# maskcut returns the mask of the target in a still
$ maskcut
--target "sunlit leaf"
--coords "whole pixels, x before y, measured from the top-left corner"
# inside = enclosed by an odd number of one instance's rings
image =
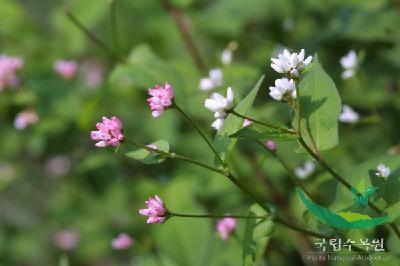
[[[338,120],[341,110],[341,101],[337,90],[335,84],[316,59],[314,59],[314,62],[306,68],[302,75],[299,86],[301,113],[301,133],[307,144],[315,151],[321,151],[328,150],[334,147],[339,143],[338,130]],[[293,121],[293,125],[297,127],[296,116]]]

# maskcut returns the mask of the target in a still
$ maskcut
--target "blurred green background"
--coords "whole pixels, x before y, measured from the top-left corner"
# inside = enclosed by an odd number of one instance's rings
[[[69,261],[69,265],[126,265],[209,266],[241,265],[242,244],[234,238],[225,243],[217,236],[214,220],[172,219],[163,225],[147,225],[137,212],[149,196],[160,195],[171,210],[184,213],[246,213],[252,202],[223,177],[192,165],[169,160],[160,165],[146,166],[116,153],[110,148],[98,149],[89,138],[89,133],[102,116],[118,115],[124,123],[126,137],[145,143],[161,139],[167,140],[172,150],[209,163],[213,163],[213,156],[199,136],[174,111],[168,111],[157,119],[152,118],[146,101],[147,89],[168,80],[174,87],[177,101],[211,137],[216,133],[211,126],[213,115],[202,106],[208,94],[199,90],[199,80],[208,74],[196,68],[170,15],[158,0],[115,0],[120,54],[129,59],[129,64],[121,65],[82,34],[65,16],[64,6],[68,6],[78,19],[113,49],[108,0],[63,1],[43,0],[0,0],[0,54],[15,55],[25,58],[25,65],[19,73],[20,85],[17,89],[0,91],[0,265],[56,265]],[[307,54],[316,54],[337,85],[344,104],[349,104],[366,119],[355,125],[340,124],[340,145],[325,155],[341,173],[348,171],[358,163],[387,153],[398,154],[400,123],[400,1],[394,0],[324,0],[171,0],[173,6],[180,9],[207,68],[222,67],[224,74],[224,86],[220,89],[224,94],[227,86],[233,87],[237,101],[251,89],[263,73],[266,77],[250,115],[271,122],[289,124],[290,114],[287,105],[271,100],[268,88],[278,76],[270,67],[270,58],[283,46],[297,51],[304,47]],[[327,231],[331,230],[310,216],[295,195],[292,184],[281,165],[252,142],[240,141],[231,161],[233,170],[290,221]],[[303,265],[301,257],[307,246],[305,238],[285,228],[278,227],[266,251],[265,265]],[[314,175],[307,179],[307,188],[326,206],[341,200],[335,197],[336,182],[318,168]],[[343,81],[340,76],[342,70],[339,61],[351,48],[364,55],[356,77]],[[53,69],[53,62],[59,59],[73,59],[79,63],[79,74],[71,81],[63,80]],[[16,114],[28,108],[36,110],[40,122],[23,130],[16,130],[13,124]],[[302,164],[307,157],[293,153],[296,142],[278,143],[278,151],[293,168]],[[74,250],[65,251],[57,246],[54,239],[63,230],[71,230],[80,238]],[[112,250],[111,242],[121,232],[128,232],[136,242],[128,251]],[[238,43],[231,65],[221,66],[220,54],[232,40]],[[353,230],[349,234],[387,236],[382,228],[361,231]],[[400,253],[400,249],[390,238],[385,242],[389,250]],[[244,223],[240,220],[237,232],[243,238]]]

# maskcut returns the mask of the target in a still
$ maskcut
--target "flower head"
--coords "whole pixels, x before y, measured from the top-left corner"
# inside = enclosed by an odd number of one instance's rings
[[[391,171],[391,169],[387,166],[381,163],[377,165],[377,171],[376,175],[380,177],[386,178],[390,175]]]
[[[75,249],[78,244],[79,240],[79,236],[78,233],[72,230],[64,230],[55,234],[54,239],[54,241],[57,247],[63,250],[70,250]]]
[[[294,171],[296,176],[301,179],[305,179],[311,175],[314,171],[315,169],[315,165],[313,161],[306,161],[303,166],[295,168],[295,170]]]
[[[54,63],[54,68],[57,73],[61,75],[64,79],[69,80],[73,79],[74,78],[76,74],[78,69],[78,65],[76,61],[70,60],[59,60]]]
[[[18,57],[13,57],[4,55],[0,55],[0,91],[7,87],[10,88],[16,87],[18,84],[19,80],[17,75],[17,71],[22,68],[22,67],[24,63],[23,59]]]
[[[214,117],[217,119],[212,123],[212,127],[216,129],[216,130],[220,130],[222,128],[224,120],[226,116],[226,111],[232,108],[233,106],[233,97],[234,99],[233,91],[231,87],[230,86],[227,90],[227,96],[225,97],[218,93],[213,93],[210,98],[206,99],[205,102],[205,107],[211,111],[214,112]]]
[[[216,227],[218,232],[220,235],[222,240],[226,241],[231,233],[236,227],[236,220],[233,218],[227,217],[229,218],[224,218],[219,220]]]
[[[265,142],[265,146],[266,146],[268,150],[273,151],[277,150],[276,149],[276,143],[274,141],[270,140],[269,140]]]
[[[21,130],[24,129],[29,126],[37,123],[39,119],[38,115],[37,114],[34,110],[26,110],[17,114],[17,115],[14,121],[14,127]]]
[[[156,195],[152,198],[150,198],[145,202],[147,206],[147,209],[140,209],[138,213],[144,216],[148,216],[147,223],[149,224],[158,223],[162,223],[166,220],[167,212],[168,212],[162,200],[159,196]]]
[[[122,132],[123,128],[122,122],[116,117],[114,116],[110,119],[103,116],[102,121],[96,124],[97,131],[91,131],[91,136],[92,140],[99,141],[94,146],[101,147],[105,147],[109,145],[116,147],[125,139]]]
[[[282,78],[280,79],[275,80],[275,86],[276,87],[272,86],[269,88],[270,92],[269,95],[274,99],[279,101],[283,100],[287,100],[296,99],[296,87],[295,83],[293,79]]]
[[[353,50],[352,49],[349,53],[340,59],[340,63],[344,69],[343,73],[342,74],[342,79],[348,79],[355,75],[358,63],[358,60],[356,52]]]
[[[339,121],[343,123],[354,123],[358,121],[359,121],[359,114],[355,111],[349,106],[347,105],[343,105],[342,110],[342,111],[339,117]]]
[[[170,106],[172,105],[172,101],[174,97],[173,87],[166,82],[164,87],[158,85],[157,84],[155,88],[148,90],[148,93],[151,97],[147,99],[148,102],[152,111],[152,115],[153,117],[157,117],[161,115],[164,111],[166,109]]]
[[[214,89],[223,85],[223,73],[221,69],[219,68],[214,68],[209,71],[209,76],[200,80],[200,84],[199,86],[201,90],[205,91],[209,91]]]
[[[272,60],[271,66],[275,71],[279,73],[290,74],[291,76],[298,77],[301,70],[312,61],[312,56],[307,56],[309,57],[305,58],[305,50],[303,49],[298,53],[290,53],[288,49],[284,49],[284,51],[278,55],[278,58],[271,58],[271,62]]]
[[[127,234],[125,233],[120,233],[117,238],[113,239],[112,242],[112,247],[117,250],[122,250],[127,249],[133,245],[134,243],[133,239]]]

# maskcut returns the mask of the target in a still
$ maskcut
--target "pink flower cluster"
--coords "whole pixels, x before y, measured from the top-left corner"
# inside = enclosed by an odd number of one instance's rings
[[[57,247],[63,250],[72,250],[76,248],[78,244],[79,240],[79,236],[78,233],[72,230],[64,230],[57,233],[56,233],[54,237],[54,241]]]
[[[116,147],[125,139],[122,133],[123,127],[122,122],[116,117],[114,116],[110,119],[104,116],[102,119],[102,123],[100,122],[96,124],[97,131],[91,131],[91,136],[92,140],[99,141],[94,146],[101,147],[105,147],[109,145]]]
[[[38,122],[39,118],[37,114],[34,110],[26,110],[17,114],[17,115],[14,121],[14,127],[21,130],[25,128]]]
[[[18,57],[13,57],[4,55],[0,55],[0,91],[7,87],[10,88],[16,87],[18,84],[19,80],[16,72],[20,69],[21,69],[24,63],[23,59],[22,59]]]
[[[113,239],[112,243],[112,247],[117,250],[122,250],[127,249],[133,245],[134,243],[133,239],[127,234],[125,233],[120,233],[117,238]]]
[[[147,221],[148,224],[158,223],[162,223],[166,220],[167,210],[162,199],[158,196],[156,195],[152,198],[150,198],[145,202],[147,206],[147,209],[141,209],[139,210],[139,214],[149,217]]]
[[[219,233],[221,237],[221,239],[225,241],[228,240],[229,236],[231,233],[236,227],[236,220],[233,218],[227,217],[229,218],[224,218],[219,220],[217,223],[217,230]]]
[[[57,73],[61,75],[64,79],[69,80],[73,79],[74,78],[76,74],[78,69],[78,65],[75,61],[71,60],[59,60],[54,63],[54,68]]]
[[[151,97],[147,99],[148,102],[152,111],[152,115],[153,117],[157,117],[161,115],[165,109],[172,105],[172,99],[174,98],[174,94],[172,86],[167,83],[166,83],[164,87],[158,85],[154,88],[153,89],[149,89],[148,92]]]

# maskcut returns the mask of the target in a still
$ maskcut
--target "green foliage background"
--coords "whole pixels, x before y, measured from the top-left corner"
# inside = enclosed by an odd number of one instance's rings
[[[242,264],[242,244],[234,238],[225,243],[216,235],[214,220],[172,219],[163,225],[147,225],[137,211],[148,197],[158,193],[171,210],[184,213],[247,213],[253,203],[224,177],[186,163],[170,160],[158,165],[144,165],[111,150],[95,148],[88,134],[102,116],[118,115],[124,123],[126,136],[146,144],[164,138],[172,150],[213,164],[214,156],[201,139],[175,112],[169,111],[156,119],[152,118],[146,101],[148,88],[169,81],[174,87],[177,101],[211,137],[215,132],[211,129],[212,114],[202,106],[207,95],[198,89],[199,79],[207,74],[196,69],[173,22],[158,0],[117,0],[117,15],[121,54],[128,59],[128,65],[118,65],[71,24],[64,14],[64,4],[100,38],[112,46],[107,0],[62,1],[44,0],[0,0],[0,53],[25,57],[25,65],[20,73],[21,85],[19,90],[0,92],[0,164],[12,164],[13,173],[0,170],[0,265],[57,265],[64,252],[55,247],[52,236],[60,230],[68,228],[79,231],[80,239],[77,249],[66,253],[70,265],[118,265],[217,266]],[[273,123],[290,125],[290,113],[286,105],[272,100],[268,95],[268,88],[278,76],[270,67],[270,58],[280,45],[298,50],[305,48],[307,54],[318,53],[319,60],[336,84],[343,103],[353,106],[364,119],[357,125],[339,124],[339,146],[323,154],[340,173],[353,173],[346,178],[353,185],[357,185],[355,177],[370,180],[368,173],[380,157],[390,152],[399,155],[400,109],[400,2],[393,0],[351,0],[347,1],[329,0],[174,0],[172,4],[182,9],[195,41],[208,68],[219,66],[220,53],[233,39],[239,43],[232,65],[224,67],[224,93],[227,86],[233,86],[237,102],[251,90],[261,75],[266,74],[249,115]],[[251,141],[239,140],[231,159],[234,172],[277,210],[292,221],[323,232],[333,230],[310,215],[297,197],[292,184],[280,164]],[[302,265],[303,237],[277,224],[260,265]],[[339,210],[352,204],[351,193],[344,190],[319,167],[305,184],[321,205]],[[88,88],[81,73],[74,81],[64,81],[53,70],[53,62],[61,58],[79,60],[95,59],[104,69],[104,83],[96,89]],[[345,81],[340,78],[341,68],[339,61],[351,48],[365,55],[356,77]],[[349,237],[385,237],[386,248],[396,254],[400,254],[397,240],[381,227],[373,229],[342,231]],[[66,155],[71,161],[71,170],[64,176],[55,179],[45,171],[45,162],[54,155]],[[39,123],[23,131],[13,128],[14,115],[28,107],[35,108],[40,116]],[[394,188],[380,206],[398,209],[399,160],[385,159],[397,174],[390,181]],[[278,142],[278,152],[293,167],[301,165],[307,157],[293,152],[298,144],[292,142]],[[111,240],[121,232],[128,232],[135,240],[135,245],[127,251],[116,251],[111,248]],[[242,239],[246,222],[240,220],[237,232]],[[362,165],[358,172],[355,166],[371,159],[372,163]]]

